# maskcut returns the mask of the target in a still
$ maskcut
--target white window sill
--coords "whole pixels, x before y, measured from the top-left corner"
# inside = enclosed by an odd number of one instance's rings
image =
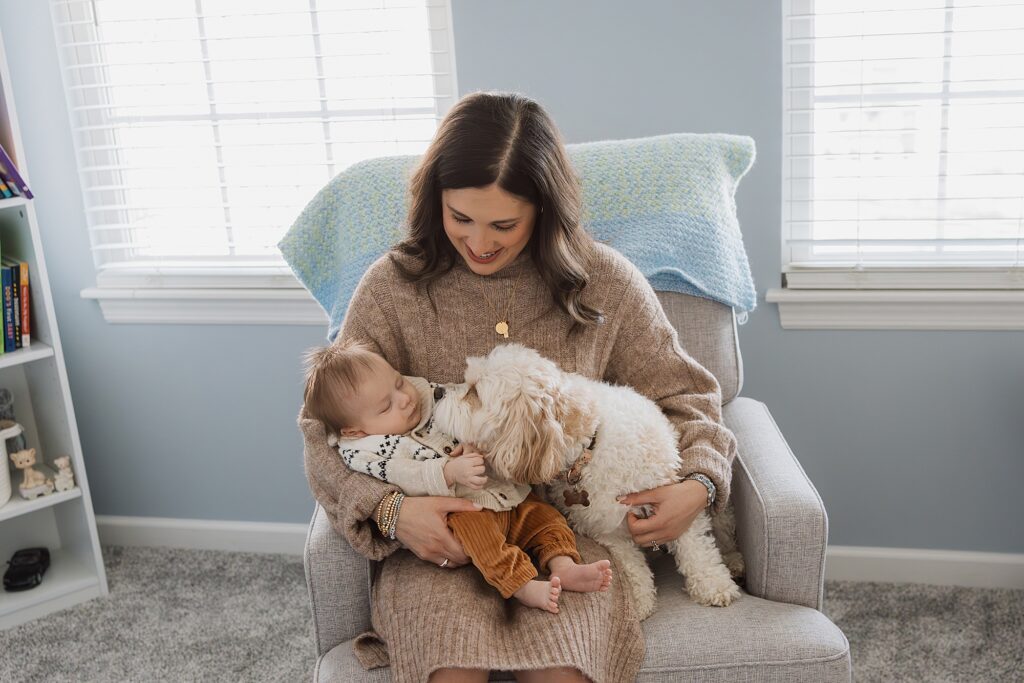
[[[1024,290],[826,290],[772,289],[767,292],[766,301],[779,304],[781,326],[785,329],[881,330],[1024,330]]]
[[[1009,268],[921,268],[877,267],[869,269],[835,268],[830,269],[789,266],[784,275],[784,287],[767,291],[766,301],[779,305],[781,325],[786,329],[898,330],[1024,330],[1024,270]]]
[[[165,272],[161,271],[140,271],[99,274],[97,287],[82,290],[81,298],[97,300],[105,319],[111,323],[150,324],[271,325],[311,325],[326,327],[328,320],[327,314],[286,268],[263,268],[240,273],[221,270]]]

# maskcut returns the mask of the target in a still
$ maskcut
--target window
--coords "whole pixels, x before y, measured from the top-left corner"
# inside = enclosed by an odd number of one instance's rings
[[[1024,290],[1024,0],[786,0],[784,13],[783,270],[786,290],[869,289],[890,290]],[[1018,328],[1024,329],[1022,309],[1014,308]],[[786,292],[772,291],[768,299],[782,302]]]
[[[63,69],[91,241],[100,285],[206,285],[223,276],[234,286],[253,286],[255,273],[288,273],[275,245],[311,197],[333,176],[356,161],[377,156],[422,153],[457,95],[450,32],[450,10],[447,0],[163,0],[157,3],[128,0],[52,0],[52,12]]]

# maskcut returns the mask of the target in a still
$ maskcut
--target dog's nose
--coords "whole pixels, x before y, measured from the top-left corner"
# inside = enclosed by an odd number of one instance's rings
[[[435,400],[440,400],[444,397],[445,393],[445,389],[439,386],[435,388],[433,396]]]

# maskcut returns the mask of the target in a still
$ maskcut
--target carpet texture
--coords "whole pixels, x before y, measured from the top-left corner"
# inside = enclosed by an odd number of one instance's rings
[[[301,556],[135,547],[103,546],[111,594],[107,598],[94,600],[0,633],[0,681],[20,682],[285,681],[310,681],[315,658],[312,631]],[[855,681],[1024,681],[1024,591],[859,582],[827,581],[825,612],[846,634],[851,643]]]

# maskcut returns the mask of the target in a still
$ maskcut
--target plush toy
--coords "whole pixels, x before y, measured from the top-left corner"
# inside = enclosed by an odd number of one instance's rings
[[[23,481],[18,490],[24,499],[30,499],[52,493],[54,489],[53,481],[46,478],[44,474],[32,468],[36,463],[36,450],[33,448],[12,453],[10,457],[17,469],[23,470]]]
[[[54,460],[54,464],[58,467],[58,471],[55,477],[55,486],[57,491],[65,491],[73,489],[75,486],[74,476],[70,464],[70,456],[65,455]]]

